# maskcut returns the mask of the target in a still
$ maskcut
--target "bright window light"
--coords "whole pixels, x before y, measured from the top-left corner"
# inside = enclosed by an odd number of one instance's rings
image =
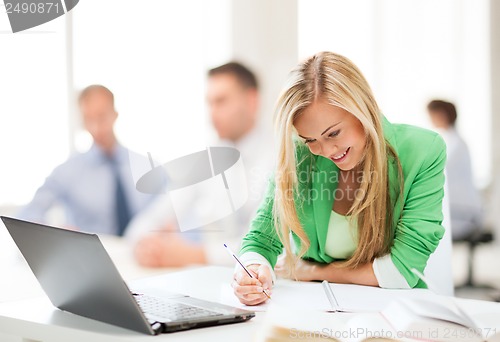
[[[456,103],[459,114],[458,127],[470,150],[477,185],[484,188],[491,179],[491,143],[490,126],[491,118],[489,72],[489,4],[487,0],[442,1],[424,0],[401,1],[395,0],[358,0],[354,1],[336,0],[299,0],[299,56],[303,58],[323,50],[333,51],[345,55],[358,65],[370,83],[381,108],[386,116],[392,121],[413,124],[430,128],[430,122],[427,117],[426,103],[433,98],[443,98]]]
[[[69,151],[68,116],[65,41],[65,18],[61,17],[38,27],[22,32],[12,34],[9,22],[3,7],[0,7],[0,125],[1,129],[0,142],[2,157],[0,176],[0,207],[25,203],[30,200],[34,193],[54,167],[64,161]]]

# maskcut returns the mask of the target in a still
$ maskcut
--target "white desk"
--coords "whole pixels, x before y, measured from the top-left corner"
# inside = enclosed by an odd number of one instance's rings
[[[6,334],[14,336],[20,336],[26,341],[61,342],[80,342],[139,341],[166,340],[171,341],[196,341],[200,340],[209,341],[251,341],[255,331],[260,327],[264,313],[258,313],[256,317],[247,322],[215,327],[210,327],[152,337],[64,312],[54,308],[46,297],[38,297],[0,303],[0,332]],[[170,273],[157,277],[158,282],[169,284],[168,290],[184,293],[204,299],[215,300],[219,298],[221,285],[231,280],[232,268],[214,267],[206,267],[198,269]],[[151,280],[138,280],[130,285],[136,290],[151,288]],[[200,282],[207,286],[199,286]]]
[[[167,339],[177,341],[195,341],[203,339],[205,341],[251,341],[259,330],[263,327],[266,316],[261,312],[248,322],[216,327],[212,327],[156,336],[148,336],[64,312],[54,308],[42,290],[5,229],[0,225],[0,291],[0,342],[39,341],[47,342],[130,341],[151,341]],[[143,290],[153,294],[157,291],[162,291],[161,286],[169,291],[183,293],[199,298],[218,302],[221,297],[221,288],[229,282],[232,276],[233,269],[218,267],[192,268],[180,271],[176,269],[152,269],[140,267],[134,260],[129,246],[121,239],[114,237],[102,237],[101,240],[123,277],[134,290]],[[353,315],[341,314],[338,319],[347,321]]]
[[[147,341],[165,340],[172,341],[255,341],[256,334],[263,328],[267,313],[257,312],[256,317],[247,322],[192,330],[156,336],[145,335],[61,311],[53,307],[46,296],[0,303],[0,333],[22,337],[22,341],[59,342],[70,342]],[[129,282],[130,287],[134,290],[159,295],[164,291],[170,291],[183,293],[206,300],[219,301],[223,293],[223,289],[231,279],[233,269],[228,267],[220,267],[210,266],[174,272]],[[471,313],[486,311],[499,313],[500,309],[498,304],[468,300],[461,300],[465,305],[466,310]],[[336,323],[344,323],[357,314],[335,313]]]

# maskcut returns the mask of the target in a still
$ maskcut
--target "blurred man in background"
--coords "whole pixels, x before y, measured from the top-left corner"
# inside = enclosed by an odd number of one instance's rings
[[[452,232],[452,237],[454,241],[466,239],[481,228],[483,220],[482,219],[481,201],[480,196],[474,184],[472,171],[470,154],[467,145],[456,130],[455,125],[457,118],[457,112],[455,107],[452,103],[441,100],[433,100],[428,104],[427,109],[433,124],[443,137],[447,146],[447,157],[446,174],[450,204],[450,209]]]
[[[231,62],[208,71],[207,100],[211,120],[220,140],[211,146],[232,146],[240,151],[246,174],[249,197],[245,205],[227,218],[193,231],[180,233],[174,211],[170,207],[168,195],[160,197],[150,208],[134,219],[127,234],[135,245],[135,255],[141,265],[153,267],[180,266],[191,264],[233,264],[234,260],[229,257],[223,247],[223,243],[228,243],[233,249],[237,250],[242,237],[246,232],[262,198],[273,161],[273,146],[271,133],[266,131],[259,123],[259,96],[257,79],[249,69],[239,63]],[[194,199],[186,210],[196,216],[196,206],[201,204]]]
[[[93,139],[93,144],[87,152],[74,155],[55,169],[48,177],[43,185],[38,189],[31,202],[20,211],[18,218],[43,223],[47,220],[46,214],[55,204],[63,207],[65,214],[65,226],[69,228],[88,232],[118,235],[123,235],[130,220],[151,201],[153,195],[146,195],[137,191],[131,175],[129,160],[129,151],[117,141],[114,131],[114,125],[118,115],[114,105],[114,95],[109,89],[101,85],[91,85],[83,90],[79,96],[78,103],[85,129],[89,132]]]

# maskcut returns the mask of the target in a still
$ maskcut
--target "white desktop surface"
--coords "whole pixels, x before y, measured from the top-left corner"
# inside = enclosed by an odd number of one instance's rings
[[[148,341],[165,339],[169,341],[196,341],[200,340],[209,341],[251,341],[254,334],[261,325],[265,313],[260,313],[254,318],[247,322],[211,327],[155,336],[150,336],[138,333],[68,313],[53,307],[47,297],[30,298],[0,303],[0,332],[8,335],[19,336],[29,341],[58,342],[81,342],[120,341]],[[218,267],[204,267],[202,268],[170,273],[156,277],[147,278],[129,283],[134,290],[151,289],[153,293],[161,294],[162,289],[155,284],[169,283],[168,290],[191,295],[208,300],[219,300],[221,283],[230,281],[232,273],[232,268]]]
[[[0,341],[14,342],[25,341],[56,342],[145,341],[165,340],[172,341],[253,341],[258,331],[262,329],[267,314],[263,312],[257,312],[255,317],[247,322],[192,330],[156,336],[149,336],[61,311],[53,306],[45,295],[31,271],[11,241],[3,240],[2,244],[10,249],[12,253],[6,253],[6,249],[0,251],[6,257],[0,261],[0,270],[4,274],[0,279]],[[123,277],[134,291],[140,291],[160,295],[163,291],[183,293],[194,297],[212,301],[220,301],[227,292],[227,287],[232,278],[233,267],[191,267],[184,269],[151,269],[141,267],[135,262],[130,247],[121,239],[114,237],[101,237],[104,245]],[[491,306],[492,311],[499,312],[498,304],[464,300],[472,312],[477,307],[480,311]],[[356,314],[335,314],[338,321],[347,321]]]
[[[256,312],[256,317],[246,322],[191,330],[155,336],[149,336],[82,317],[59,310],[52,305],[46,296],[34,297],[0,303],[0,332],[6,336],[18,336],[17,341],[66,342],[142,341],[166,340],[171,341],[255,341],[258,333],[263,329],[266,318],[266,312]],[[165,291],[182,293],[206,300],[219,301],[222,295],[222,290],[231,281],[233,268],[227,267],[208,266],[173,272],[132,281],[128,283],[132,290],[145,292],[160,295]],[[486,311],[500,313],[500,304],[468,300],[459,300],[470,313]],[[346,322],[357,314],[350,313],[329,313],[334,316],[337,323]],[[10,337],[9,342],[15,340]]]

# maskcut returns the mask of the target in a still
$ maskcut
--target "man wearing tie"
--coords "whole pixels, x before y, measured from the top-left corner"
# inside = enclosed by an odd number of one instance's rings
[[[152,199],[152,195],[143,194],[136,190],[132,176],[129,158],[132,153],[118,142],[114,133],[114,125],[118,115],[114,105],[114,95],[109,89],[101,85],[91,85],[83,90],[79,96],[78,103],[85,129],[89,132],[93,139],[93,144],[87,152],[73,155],[65,162],[53,170],[42,186],[38,189],[32,201],[20,211],[18,216],[22,219],[45,223],[47,211],[57,203],[64,208],[66,225],[70,228],[88,232],[109,234],[122,236],[129,222],[134,215],[147,206]]]

